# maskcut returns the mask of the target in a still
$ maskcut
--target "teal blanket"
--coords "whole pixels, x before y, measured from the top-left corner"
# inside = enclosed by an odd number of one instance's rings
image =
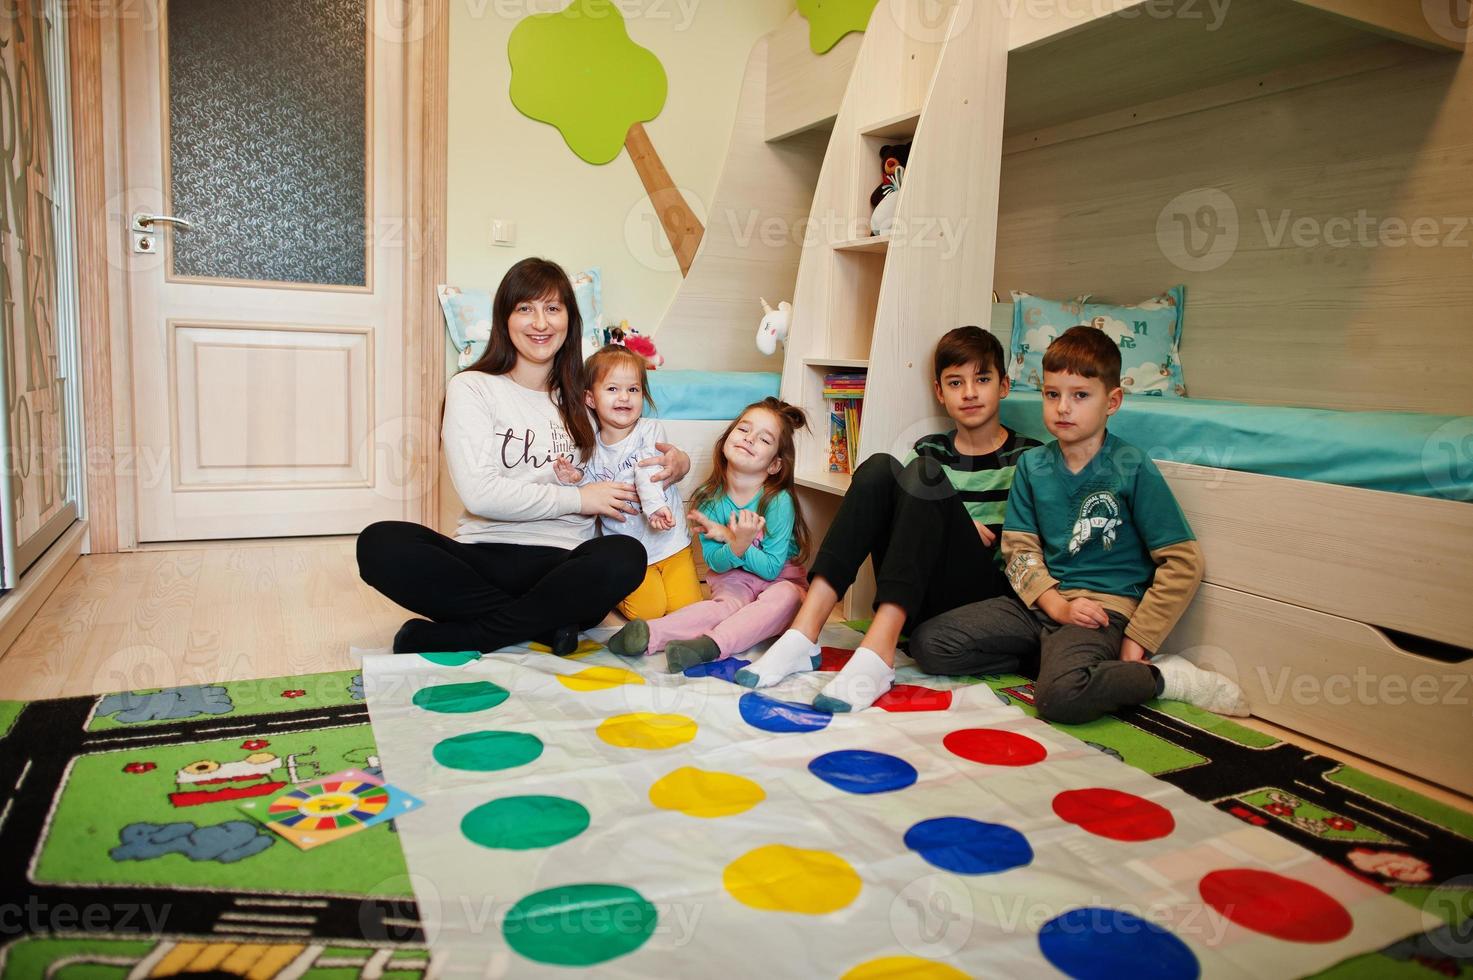
[[[1351,412],[1245,404],[1189,398],[1129,396],[1110,424],[1110,430],[1156,459],[1450,500],[1473,501],[1473,418],[1386,412]],[[1000,415],[1005,426],[1046,442],[1052,439],[1042,422],[1041,392],[1016,391],[1003,400]]]
[[[775,372],[735,372],[661,369],[648,373],[650,391],[658,408],[650,415],[669,420],[729,420],[737,418],[745,407],[766,397],[778,395],[781,375]]]

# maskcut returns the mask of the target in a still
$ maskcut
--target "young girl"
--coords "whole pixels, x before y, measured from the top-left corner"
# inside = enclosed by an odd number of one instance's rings
[[[691,550],[691,540],[677,486],[666,489],[653,480],[653,470],[638,463],[661,454],[655,447],[667,442],[663,426],[656,420],[641,417],[642,403],[655,404],[649,393],[644,358],[622,346],[611,343],[590,356],[583,365],[587,406],[594,411],[598,427],[594,451],[583,473],[564,457],[554,463],[559,481],[574,485],[607,482],[635,485],[643,513],[625,521],[600,520],[604,536],[619,534],[634,538],[644,544],[648,564],[642,584],[616,607],[628,619],[655,619],[701,600],[700,584]]]
[[[711,572],[711,598],[655,620],[634,619],[608,641],[611,651],[628,657],[665,651],[669,670],[674,674],[694,665],[732,656],[788,628],[808,588],[801,563],[808,547],[808,532],[794,498],[794,431],[807,425],[803,410],[771,397],[747,407],[716,442],[711,476],[696,490],[689,517],[699,530],[704,558]]]

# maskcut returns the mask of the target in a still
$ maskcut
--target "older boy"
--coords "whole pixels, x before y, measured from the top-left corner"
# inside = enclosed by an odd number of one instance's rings
[[[877,588],[874,620],[851,659],[814,701],[815,708],[835,712],[857,711],[869,706],[893,686],[895,646],[902,631],[944,611],[1009,591],[996,551],[1017,456],[1040,443],[1002,428],[998,418],[999,402],[1009,393],[1003,350],[996,338],[976,326],[956,328],[940,338],[934,354],[934,394],[957,428],[918,439],[905,464],[886,454],[873,455],[860,466],[809,572],[810,588],[793,625],[753,666],[736,674],[738,683],[764,688],[794,673],[816,669],[819,662],[818,634],[840,597],[848,590],[866,556],[873,556]]]
[[[1022,458],[1013,481],[1002,537],[1007,576],[1016,593],[965,606],[924,623],[912,637],[910,652],[922,669],[942,675],[1014,671],[1038,658],[1035,706],[1044,719],[1082,724],[1112,710],[1163,696],[1235,716],[1249,713],[1241,691],[1234,682],[1173,655],[1151,658],[1185,610],[1202,578],[1203,560],[1191,529],[1159,471],[1143,453],[1106,431],[1106,423],[1122,404],[1119,349],[1107,334],[1093,327],[1077,326],[1051,343],[1043,361],[1044,422],[1057,441]]]

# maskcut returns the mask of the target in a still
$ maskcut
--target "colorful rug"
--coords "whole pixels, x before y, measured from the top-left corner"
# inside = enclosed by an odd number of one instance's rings
[[[429,967],[424,934],[411,886],[397,827],[385,825],[304,853],[279,840],[266,844],[238,809],[236,799],[270,784],[288,785],[347,768],[380,768],[357,671],[0,706],[0,914],[0,977],[116,978],[178,975],[418,978]],[[1473,977],[1473,858],[1473,817],[1188,706],[1158,704],[1064,731],[1235,816],[1308,848],[1402,900],[1452,924],[1343,962],[1322,975],[1337,979]],[[974,681],[925,678],[906,668],[890,709],[940,703]],[[1029,714],[1029,683],[1021,677],[988,677],[986,684]],[[584,666],[615,666],[623,662],[590,650],[578,655]],[[939,915],[946,913],[940,893],[929,896]],[[825,666],[836,667],[844,652],[830,651]],[[698,673],[730,675],[730,663]],[[191,796],[229,790],[228,799]]]
[[[557,976],[576,966],[614,977],[676,976],[737,962],[751,975],[823,974],[837,977],[1023,975],[1199,977],[1307,975],[1436,927],[1438,920],[1255,821],[1209,804],[1021,711],[985,685],[902,684],[875,712],[830,716],[807,706],[824,678],[803,675],[761,694],[727,683],[728,663],[678,678],[598,651],[581,662],[507,650],[495,656],[373,657],[364,662],[365,683],[387,770],[428,805],[399,821],[406,858],[417,878],[435,884],[418,894],[430,944],[446,976]]]
[[[414,978],[426,976],[429,960],[396,830],[389,822],[315,850],[301,851],[240,811],[240,802],[268,797],[283,788],[351,768],[379,773],[378,754],[357,671],[24,703],[0,701],[0,782],[9,792],[0,817],[0,973],[4,978],[117,978],[185,975],[332,978],[367,976]]]

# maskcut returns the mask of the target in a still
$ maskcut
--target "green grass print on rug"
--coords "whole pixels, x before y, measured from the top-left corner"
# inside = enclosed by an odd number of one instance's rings
[[[171,801],[179,789],[175,773],[203,762],[224,763],[270,753],[284,761],[290,753],[314,769],[303,775],[324,775],[365,765],[375,749],[370,725],[364,724],[299,732],[265,731],[262,736],[93,753],[75,759],[36,867],[36,881],[142,884],[249,891],[306,890],[355,895],[405,895],[407,870],[400,849],[387,822],[315,849],[303,852],[241,811],[236,800],[181,806]],[[196,852],[162,852],[146,844],[125,847],[122,838],[130,827],[188,822],[206,828],[242,821],[256,828],[263,846],[252,844],[212,857]],[[271,775],[284,776],[279,766]]]

